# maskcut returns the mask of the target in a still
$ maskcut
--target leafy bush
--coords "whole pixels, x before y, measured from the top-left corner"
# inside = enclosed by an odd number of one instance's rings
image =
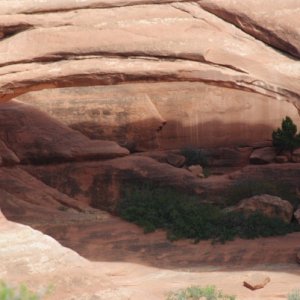
[[[225,294],[221,291],[217,290],[215,286],[200,287],[196,286],[194,286],[175,292],[170,293],[166,300],[198,300],[202,299],[211,300],[235,300],[236,298],[235,296],[231,295],[227,295]]]
[[[288,294],[288,300],[300,300],[300,292],[299,290],[295,290]]]
[[[276,218],[269,218],[257,213],[247,216],[239,212],[224,212],[219,208],[215,206],[207,204],[199,204],[195,198],[185,194],[181,194],[174,190],[146,185],[132,186],[126,189],[118,209],[119,215],[126,220],[134,223],[144,228],[144,232],[150,232],[160,228],[167,230],[167,237],[171,240],[175,240],[183,238],[187,238],[194,239],[196,243],[201,240],[206,240],[210,239],[223,242],[234,239],[236,237],[247,238],[251,239],[263,236],[268,236],[283,235],[287,233],[300,230],[298,225],[285,223],[281,220]]]
[[[14,288],[10,287],[4,283],[2,282],[0,282],[0,300],[40,300],[42,296],[35,293],[31,291],[24,285],[22,285],[18,288]]]
[[[282,120],[281,128],[278,128],[275,132],[274,130],[272,134],[273,146],[277,148],[279,152],[285,151],[289,151],[291,154],[296,148],[300,147],[300,134],[297,134],[297,127],[293,122],[291,118],[287,116],[286,118]]]
[[[242,200],[256,195],[267,194],[279,197],[290,202],[294,207],[297,207],[299,203],[299,198],[296,191],[296,188],[292,186],[288,183],[281,181],[273,181],[257,180],[245,178],[245,179],[240,180],[233,185],[226,193],[225,198],[226,198],[225,202],[225,206],[235,205]]]
[[[196,165],[200,165],[203,167],[209,166],[208,165],[208,158],[204,150],[203,149],[187,148],[181,150],[181,154],[186,157],[186,164],[187,166]]]

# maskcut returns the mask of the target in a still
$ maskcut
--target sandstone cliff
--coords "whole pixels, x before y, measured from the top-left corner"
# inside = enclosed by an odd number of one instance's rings
[[[3,102],[19,96],[19,100],[35,105],[71,127],[94,139],[107,139],[116,141],[131,150],[145,150],[159,147],[171,149],[186,146],[217,146],[245,144],[269,138],[272,131],[284,116],[289,115],[299,124],[298,110],[300,89],[299,80],[299,26],[297,16],[299,5],[294,1],[267,1],[262,5],[255,0],[241,4],[235,1],[152,1],[148,0],[124,1],[119,0],[111,1],[98,0],[78,1],[48,1],[38,2],[13,0],[0,2],[0,25],[0,97]]]
[[[255,241],[248,241],[242,249],[239,241],[220,250],[207,243],[198,247],[186,242],[170,243],[161,231],[145,237],[140,229],[105,212],[115,213],[122,190],[127,184],[148,181],[192,194],[199,200],[222,201],[227,188],[246,178],[259,181],[284,179],[297,188],[300,170],[297,164],[246,166],[252,149],[270,145],[271,134],[285,116],[290,116],[300,127],[300,49],[299,2],[295,0],[248,0],[243,2],[232,0],[87,0],[83,1],[71,0],[1,0],[0,5],[0,208],[7,218],[30,225],[43,231],[97,263],[91,263],[47,237],[29,228],[9,222],[0,214],[0,273],[5,280],[19,282],[24,280],[33,286],[55,282],[56,288],[53,299],[141,299],[164,299],[166,292],[186,282],[216,284],[249,300],[254,296],[236,288],[240,278],[219,274],[175,272],[137,266],[131,262],[168,269],[197,267],[209,262],[216,265],[240,266],[244,263],[259,265],[272,264],[276,270],[284,264],[293,265],[300,235],[295,233],[279,241],[274,238],[259,243],[260,255]],[[168,159],[170,154],[177,159],[179,150],[188,147],[204,147],[218,176],[199,178],[184,168],[176,168]],[[292,289],[298,285],[298,275],[291,276],[284,283],[280,273],[273,273],[272,277],[278,288],[262,291],[263,299],[272,299],[288,287]],[[223,167],[230,169],[231,175],[224,174]],[[122,265],[109,263],[123,261]]]

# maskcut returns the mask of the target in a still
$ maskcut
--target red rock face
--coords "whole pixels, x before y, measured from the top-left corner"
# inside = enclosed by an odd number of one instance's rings
[[[284,282],[278,270],[285,264],[293,264],[299,247],[299,234],[262,241],[236,242],[220,248],[205,242],[198,247],[185,241],[172,245],[161,231],[147,237],[135,226],[110,215],[103,211],[115,212],[124,185],[149,181],[193,194],[200,201],[206,196],[216,202],[222,201],[229,188],[245,179],[264,181],[267,177],[275,182],[279,178],[288,181],[293,189],[298,188],[299,168],[297,164],[246,166],[252,150],[249,145],[263,145],[285,116],[290,116],[299,127],[300,87],[299,48],[299,4],[296,0],[266,1],[250,0],[243,3],[231,0],[174,1],[170,0],[64,0],[39,1],[23,0],[0,1],[0,208],[9,219],[29,224],[44,231],[90,259],[101,261],[101,264],[90,264],[74,254],[58,247],[41,235],[8,222],[0,214],[0,276],[9,280],[29,282],[34,285],[54,282],[59,286],[51,299],[101,299],[164,299],[167,292],[177,287],[177,282],[186,286],[197,283],[215,284],[244,299],[253,299],[242,288],[242,274],[236,275],[234,284],[229,274],[201,273],[173,273],[167,269],[203,267],[208,262],[217,266],[270,265],[277,270],[272,275],[272,291],[266,287],[260,294],[265,299],[272,299],[284,291],[289,291],[299,286],[299,276],[289,276]],[[185,159],[170,150],[188,147],[208,147],[213,168],[224,175],[199,178],[181,166]],[[166,269],[162,271],[128,264],[132,262]],[[228,175],[224,174],[224,168],[241,169]],[[103,275],[104,269],[120,289]],[[39,248],[42,242],[48,245],[49,252]],[[121,266],[110,262],[125,262]],[[128,284],[133,277],[135,286]],[[142,153],[130,155],[129,151]],[[170,160],[170,153],[177,155]]]
[[[299,40],[300,28],[298,19],[299,13],[299,3],[293,0],[289,0],[284,2],[275,0],[271,2],[267,1],[262,2],[257,0],[252,0],[241,3],[230,0],[219,0],[215,1],[206,0],[198,2],[203,8],[212,13],[233,24],[254,37],[262,41],[291,55],[300,58],[300,45]]]
[[[253,0],[238,6],[234,1],[198,2],[181,1],[174,3],[168,1],[136,1],[128,2],[119,1],[51,2],[47,1],[35,6],[26,1],[21,6],[18,1],[11,1],[9,9],[3,3],[0,8],[2,12],[1,25],[3,38],[0,44],[0,66],[0,97],[3,101],[31,91],[44,89],[45,91],[20,97],[21,101],[30,102],[49,113],[54,117],[91,138],[113,140],[132,150],[141,151],[160,147],[170,149],[189,145],[211,147],[252,143],[266,139],[287,114],[299,124],[298,110],[299,92],[299,63],[292,58],[273,49],[269,45],[295,55],[291,48],[278,45],[274,36],[297,49],[295,13],[296,9],[294,1],[272,5],[264,4],[261,10],[253,9],[259,3]],[[60,91],[46,91],[51,88],[78,86]],[[238,23],[241,29],[232,26],[229,22]],[[278,20],[280,27],[275,28]],[[284,14],[281,5],[285,5]],[[243,18],[242,11],[248,18]]]
[[[51,163],[70,160],[73,161],[93,159],[104,159],[128,155],[128,151],[113,142],[105,141],[93,141],[78,132],[71,129],[31,106],[14,101],[11,101],[0,105],[0,117],[1,121],[0,134],[0,138],[6,147],[6,151],[12,151],[22,163]]]
[[[94,87],[54,89],[29,93],[17,98],[25,103],[29,103],[42,110],[74,129],[93,139],[106,139],[115,141],[131,150],[140,151],[155,149],[175,149],[189,147],[215,147],[252,144],[261,141],[270,139],[272,131],[280,125],[283,118],[287,115],[300,125],[298,111],[293,104],[249,92],[213,86],[201,83],[181,83],[128,84],[124,85]]]

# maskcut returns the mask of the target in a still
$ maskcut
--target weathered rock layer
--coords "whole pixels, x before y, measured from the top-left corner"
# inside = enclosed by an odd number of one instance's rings
[[[63,121],[68,125],[94,139],[108,139],[116,141],[130,149],[143,150],[157,147],[166,148],[188,146],[222,146],[230,144],[242,144],[266,139],[284,116],[291,115],[299,125],[298,111],[300,90],[298,78],[300,74],[299,62],[273,49],[269,45],[296,56],[298,27],[295,16],[298,6],[292,0],[284,4],[286,9],[282,12],[282,4],[264,4],[262,12],[257,14],[257,1],[253,0],[241,5],[229,0],[216,2],[206,1],[90,1],[85,2],[69,1],[47,1],[34,5],[29,1],[4,1],[0,6],[2,40],[0,40],[0,98],[5,101],[30,91],[63,87],[78,87],[74,89],[55,92],[50,90],[20,97],[21,101],[30,101]],[[233,27],[228,21],[240,27]],[[82,114],[86,109],[89,114]]]
[[[42,110],[74,129],[93,139],[111,139],[132,150],[146,150],[157,148],[168,149],[203,146],[210,147],[240,145],[245,145],[270,139],[272,130],[281,123],[282,118],[288,115],[298,123],[299,117],[297,109],[290,103],[283,101],[278,101],[271,98],[249,92],[213,86],[202,83],[181,82],[177,83],[128,84],[124,85],[95,87],[54,89],[30,93],[17,98],[24,102],[29,103]]]

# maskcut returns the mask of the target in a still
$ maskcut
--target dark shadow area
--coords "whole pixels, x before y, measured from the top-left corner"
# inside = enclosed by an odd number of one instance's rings
[[[0,41],[2,41],[5,39],[7,39],[25,31],[30,29],[34,28],[34,26],[30,24],[19,22],[18,23],[11,25],[7,27],[3,26],[5,27],[0,28]]]

